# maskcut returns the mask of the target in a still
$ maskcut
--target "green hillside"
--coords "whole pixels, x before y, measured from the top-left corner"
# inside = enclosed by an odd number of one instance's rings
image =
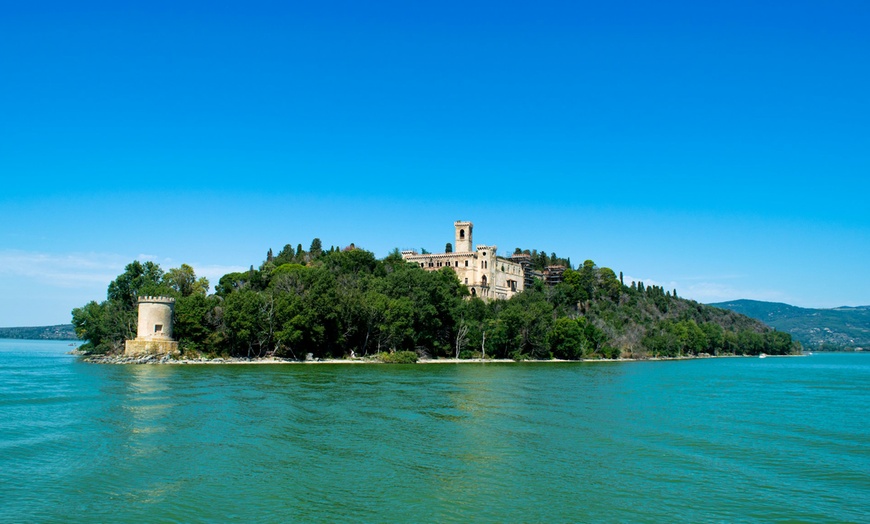
[[[790,333],[808,349],[847,350],[870,347],[870,306],[850,307],[843,307],[831,309],[822,309],[802,308],[782,303],[767,302],[751,300],[737,300],[709,305],[734,311],[762,321],[776,329]]]
[[[72,324],[63,324],[63,325],[28,327],[18,327],[0,328],[0,338],[15,339],[52,340],[76,340],[77,338]]]

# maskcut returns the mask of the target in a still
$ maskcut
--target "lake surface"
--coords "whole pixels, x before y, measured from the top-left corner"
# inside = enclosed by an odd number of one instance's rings
[[[247,522],[475,522],[870,521],[870,354],[820,354],[799,358],[729,358],[663,362],[424,365],[122,366],[86,364],[65,353],[72,348],[63,342],[0,340],[0,522],[176,522],[237,520]]]

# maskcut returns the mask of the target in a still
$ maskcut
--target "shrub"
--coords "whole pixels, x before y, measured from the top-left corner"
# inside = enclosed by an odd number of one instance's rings
[[[601,353],[604,358],[609,359],[617,359],[621,357],[621,353],[620,349],[615,347],[610,346],[606,346],[601,349]]]
[[[395,351],[397,352],[389,353],[383,352],[379,354],[379,358],[383,363],[398,364],[413,364],[417,362],[418,357],[416,353],[412,351]]]

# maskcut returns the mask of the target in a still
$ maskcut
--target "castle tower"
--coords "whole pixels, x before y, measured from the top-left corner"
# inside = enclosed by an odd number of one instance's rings
[[[466,221],[457,221],[454,223],[455,229],[455,237],[454,252],[461,253],[472,252],[472,232],[473,226],[472,222]]]
[[[138,297],[138,321],[137,336],[135,340],[127,340],[125,346],[125,355],[133,356],[147,354],[163,354],[178,353],[178,343],[172,339],[173,329],[173,318],[175,299],[170,297],[154,296]]]
[[[170,297],[156,297],[147,296],[138,298],[138,320],[137,339],[152,340],[172,340],[173,316],[175,299]]]

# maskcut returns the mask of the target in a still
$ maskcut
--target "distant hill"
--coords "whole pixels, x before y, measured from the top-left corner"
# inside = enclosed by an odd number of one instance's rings
[[[778,330],[787,332],[809,349],[870,349],[870,306],[844,307],[829,309],[820,309],[802,308],[782,303],[767,302],[751,300],[737,300],[735,301],[710,304],[712,306],[730,310],[762,321]]]
[[[62,325],[31,327],[20,327],[0,328],[0,338],[15,339],[54,340],[78,340],[72,324],[63,324]]]

